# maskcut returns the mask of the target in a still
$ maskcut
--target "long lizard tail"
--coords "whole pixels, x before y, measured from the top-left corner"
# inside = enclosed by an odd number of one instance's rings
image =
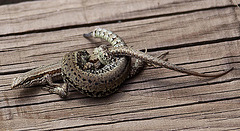
[[[212,74],[205,74],[197,72],[181,67],[174,64],[172,64],[166,61],[164,61],[158,58],[147,54],[140,51],[134,50],[132,48],[126,47],[119,47],[117,48],[109,48],[109,50],[112,54],[116,55],[120,55],[134,57],[142,60],[148,63],[151,63],[162,66],[169,69],[184,73],[191,75],[203,77],[219,77],[226,74],[232,70],[233,70],[233,67],[229,69],[224,71],[224,72]]]

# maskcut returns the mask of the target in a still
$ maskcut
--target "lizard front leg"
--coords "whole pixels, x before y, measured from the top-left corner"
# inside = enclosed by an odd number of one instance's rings
[[[57,94],[61,97],[63,98],[67,96],[68,94],[68,87],[67,83],[64,83],[63,85],[52,88],[48,88],[48,91],[51,93]]]
[[[54,93],[59,95],[61,97],[66,97],[68,94],[68,87],[67,83],[61,84],[63,85],[56,83],[54,83],[51,76],[48,74],[47,74],[42,77],[42,81],[47,83],[48,84],[47,87],[45,87],[41,88],[50,92],[50,93]]]

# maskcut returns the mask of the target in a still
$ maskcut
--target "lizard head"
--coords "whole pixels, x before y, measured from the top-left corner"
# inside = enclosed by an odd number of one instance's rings
[[[19,77],[14,78],[11,86],[12,90],[14,88],[18,88],[22,87],[25,80],[24,78],[19,76]]]
[[[112,55],[109,51],[107,46],[105,45],[100,45],[99,47],[94,49],[93,53],[95,54],[93,55],[97,55],[99,60],[102,64],[106,65],[112,62],[113,61],[111,61],[113,56]]]

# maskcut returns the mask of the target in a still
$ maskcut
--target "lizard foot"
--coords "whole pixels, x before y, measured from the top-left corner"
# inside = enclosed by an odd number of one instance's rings
[[[168,50],[167,52],[162,53],[158,56],[156,57],[164,61],[168,61],[168,58],[165,58],[167,54],[169,54]],[[152,66],[157,67],[156,65],[151,63],[147,63],[148,66]],[[146,54],[146,50],[145,48],[145,52]]]
[[[163,53],[156,57],[165,61],[169,61],[167,60],[169,59],[165,58],[167,54],[169,54],[168,50],[167,52],[165,52]]]
[[[62,86],[52,86],[42,87],[42,89],[48,91],[50,93],[58,94],[59,96],[63,98],[67,96],[68,95],[67,84],[64,83]]]

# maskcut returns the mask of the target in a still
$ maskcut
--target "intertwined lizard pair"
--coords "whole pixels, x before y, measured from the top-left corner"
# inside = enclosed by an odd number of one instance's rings
[[[145,64],[152,65],[157,65],[173,70],[191,75],[199,76],[204,77],[218,77],[230,72],[233,68],[227,70],[221,73],[213,74],[204,74],[189,70],[175,65],[168,62],[164,58],[167,53],[168,52],[164,53],[158,57],[154,57],[142,52],[133,49],[127,46],[123,40],[118,36],[110,31],[104,29],[98,28],[93,31],[83,36],[87,38],[91,37],[95,37],[103,39],[109,42],[113,47],[109,47],[102,45],[94,50],[93,55],[91,55],[85,50],[80,50],[72,52],[65,54],[63,58],[60,62],[48,65],[42,66],[25,73],[14,79],[12,84],[12,88],[25,87],[48,84],[48,86],[44,88],[46,89],[51,93],[55,93],[62,97],[66,97],[68,94],[68,90],[70,86],[74,88],[82,93],[91,97],[103,97],[111,94],[115,92],[119,87],[126,79],[131,77],[137,73]],[[62,78],[64,82],[63,86],[57,83],[52,83],[55,81],[62,80]],[[133,57],[137,59],[134,62],[132,59]]]

